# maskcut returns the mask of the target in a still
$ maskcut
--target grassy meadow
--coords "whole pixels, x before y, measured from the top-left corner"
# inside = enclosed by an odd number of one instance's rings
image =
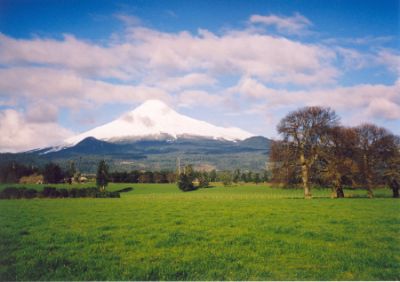
[[[366,191],[345,191],[346,199],[330,199],[330,189],[313,190],[314,200],[304,200],[302,190],[277,189],[264,185],[247,185],[232,187],[218,187],[183,193],[172,184],[109,184],[109,190],[117,190],[127,187],[133,187],[133,191],[121,194],[121,199],[36,199],[0,200],[0,280],[268,280],[400,280],[400,201],[390,198],[391,192],[387,190],[376,191],[377,199],[366,199]],[[40,190],[44,185],[22,185]],[[81,187],[94,185],[86,184]]]

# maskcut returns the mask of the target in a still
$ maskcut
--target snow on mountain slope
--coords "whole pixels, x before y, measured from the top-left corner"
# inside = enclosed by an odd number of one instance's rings
[[[116,141],[128,139],[138,139],[151,138],[158,139],[167,136],[174,138],[189,136],[217,139],[222,139],[230,141],[241,140],[254,136],[255,135],[238,128],[233,127],[227,128],[215,126],[209,123],[191,118],[178,113],[159,100],[148,100],[134,110],[111,122],[65,140],[65,144],[74,145],[87,137],[94,137],[101,140],[108,141]]]

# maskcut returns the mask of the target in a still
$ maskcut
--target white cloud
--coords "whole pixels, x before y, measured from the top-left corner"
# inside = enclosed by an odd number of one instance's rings
[[[69,114],[85,119],[88,113],[85,109],[117,103],[135,105],[147,99],[158,99],[182,107],[194,107],[199,104],[209,107],[218,107],[222,112],[233,109],[238,113],[254,114],[262,111],[269,121],[276,121],[275,112],[305,105],[316,105],[329,106],[345,112],[355,120],[368,119],[400,120],[400,98],[399,83],[391,86],[369,84],[343,87],[337,84],[339,78],[350,69],[355,70],[382,65],[392,72],[400,74],[400,54],[394,50],[371,47],[369,51],[329,44],[307,43],[267,33],[270,26],[282,33],[300,35],[308,32],[313,23],[299,13],[287,18],[274,15],[254,15],[250,17],[250,28],[233,30],[217,33],[200,28],[196,34],[185,31],[173,33],[164,32],[140,26],[139,20],[126,14],[113,15],[126,24],[124,32],[113,36],[102,44],[86,41],[67,34],[61,39],[36,37],[31,39],[17,39],[0,33],[0,89],[0,105],[27,110],[25,116],[14,110],[2,111],[0,122],[5,130],[6,120],[16,122],[16,128],[25,129],[29,136],[25,137],[14,132],[2,137],[2,144],[13,145],[4,138],[20,138],[45,140],[33,134],[46,126],[52,131],[58,128],[56,123],[60,109],[70,109]],[[388,38],[366,38],[357,43],[374,40],[382,42]],[[18,145],[17,141],[14,148],[28,148],[28,145]]]
[[[102,46],[82,41],[70,35],[66,35],[63,40],[43,39],[19,40],[0,34],[0,62],[9,66],[16,66],[26,64],[37,64],[58,69],[62,68],[78,73],[82,76],[94,78],[115,78],[127,81],[143,80],[149,77],[159,78],[199,72],[214,76],[233,75],[249,75],[256,76],[264,81],[271,81],[279,83],[285,83],[290,82],[302,84],[314,84],[329,83],[335,80],[339,72],[331,63],[336,54],[327,48],[317,45],[305,44],[287,39],[243,31],[232,31],[222,35],[217,35],[205,30],[199,30],[197,36],[187,32],[173,33],[167,33],[136,26],[127,29],[123,42]],[[313,78],[319,73],[324,73],[323,77]]]
[[[258,99],[256,105],[253,109],[258,112],[267,111],[274,111],[279,109],[296,108],[302,106],[310,106],[317,105],[331,107],[336,110],[341,111],[352,117],[352,120],[364,121],[373,120],[400,120],[400,82],[390,86],[384,85],[374,85],[366,84],[349,87],[340,87],[324,88],[296,91],[290,91],[282,89],[275,89],[269,88],[260,82],[253,78],[243,78],[238,85],[228,90],[231,93],[239,93],[245,97],[252,99]]]
[[[169,77],[159,80],[153,82],[151,77],[147,82],[148,84],[156,86],[169,91],[175,91],[180,90],[184,88],[189,88],[201,86],[211,86],[217,83],[216,79],[206,74],[200,73],[191,73],[181,76]]]
[[[387,66],[390,70],[397,74],[400,78],[400,52],[387,49],[383,49],[378,52],[377,62]]]
[[[249,22],[255,24],[261,24],[269,26],[275,26],[278,31],[280,32],[292,34],[300,34],[305,32],[312,24],[312,22],[304,16],[296,12],[292,17],[283,17],[271,14],[272,15],[251,15]]]
[[[225,97],[221,95],[212,95],[205,91],[197,90],[186,90],[182,92],[177,96],[177,98],[179,107],[184,107],[201,106],[212,107],[218,105],[220,105],[225,99]]]
[[[0,69],[0,91],[5,102],[16,98],[34,105],[38,101],[45,101],[59,107],[80,109],[108,103],[118,103],[133,104],[144,101],[148,99],[158,99],[166,101],[170,99],[168,93],[161,89],[142,85],[134,85],[114,84],[98,80],[87,79],[69,71],[57,70],[46,68],[38,68],[20,67],[22,68]]]
[[[114,17],[123,22],[125,25],[130,26],[136,26],[141,24],[141,20],[138,17],[131,15],[123,13],[116,13],[115,15],[114,13]]]
[[[62,140],[72,135],[72,132],[60,126],[54,122],[43,123],[43,122],[36,123],[25,118],[23,114],[15,110],[9,109],[7,110],[0,111],[0,132],[3,132],[0,135],[0,152],[11,152],[24,151],[37,148],[45,147],[51,145],[55,145]]]
[[[39,101],[32,103],[29,107],[26,112],[26,119],[28,122],[41,123],[57,122],[58,118],[58,108],[55,104],[43,101],[39,102]]]

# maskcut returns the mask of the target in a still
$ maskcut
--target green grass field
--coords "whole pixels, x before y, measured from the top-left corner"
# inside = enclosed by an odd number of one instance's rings
[[[56,199],[0,200],[0,280],[268,280],[400,280],[400,200],[390,199],[390,190],[378,190],[376,199],[366,199],[366,191],[344,191],[353,198],[339,199],[329,199],[330,190],[312,190],[315,198],[311,200],[302,200],[302,191],[270,188],[264,185],[249,185],[234,187],[219,187],[184,193],[179,191],[174,184],[110,184],[110,191],[133,186],[133,191],[121,194],[120,199]],[[29,185],[38,189],[43,186]]]

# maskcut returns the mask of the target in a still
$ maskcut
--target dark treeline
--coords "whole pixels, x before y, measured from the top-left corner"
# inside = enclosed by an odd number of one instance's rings
[[[21,178],[34,175],[43,175],[43,183],[47,184],[68,183],[78,182],[81,175],[75,168],[74,162],[70,162],[70,164],[67,168],[63,168],[55,163],[49,163],[42,167],[28,166],[15,162],[11,162],[0,167],[0,183],[19,183]],[[176,183],[178,179],[178,173],[174,171],[144,171],[134,170],[129,172],[124,171],[122,172],[116,171],[107,173],[107,177],[108,181],[116,183]],[[218,171],[214,170],[208,171],[193,171],[193,177],[201,179],[205,178],[210,182],[224,182],[224,181],[237,183],[240,182],[253,182],[258,183],[268,181],[268,174],[266,171],[262,172],[243,171],[237,169],[233,171]]]
[[[36,173],[40,173],[40,171],[38,167],[32,166],[28,166],[15,162],[11,162],[6,164],[0,165],[0,183],[15,183],[19,182],[19,179],[24,176],[28,176]]]
[[[112,172],[108,175],[111,182],[120,183],[174,183],[176,180],[176,173],[169,171],[141,171],[136,170],[129,172]]]
[[[29,166],[16,162],[10,162],[0,166],[0,183],[18,183],[22,177],[25,177],[35,175],[43,175],[43,183],[49,183],[53,184],[60,183],[71,183],[74,178],[76,179],[80,177],[80,173],[76,172],[75,166],[72,161],[67,169],[62,169],[58,164],[54,163],[49,163],[41,168],[33,165]]]
[[[306,107],[291,113],[282,119],[277,128],[283,139],[273,142],[270,153],[270,158],[272,181],[282,183],[286,185],[294,185],[301,184],[304,189],[305,198],[311,198],[311,184],[331,187],[335,197],[344,197],[343,187],[363,188],[367,190],[369,197],[373,197],[373,188],[379,186],[389,186],[393,192],[393,197],[399,197],[400,179],[400,138],[394,135],[384,128],[371,124],[365,124],[355,127],[347,127],[340,125],[338,117],[334,111],[329,108],[313,107]]]

